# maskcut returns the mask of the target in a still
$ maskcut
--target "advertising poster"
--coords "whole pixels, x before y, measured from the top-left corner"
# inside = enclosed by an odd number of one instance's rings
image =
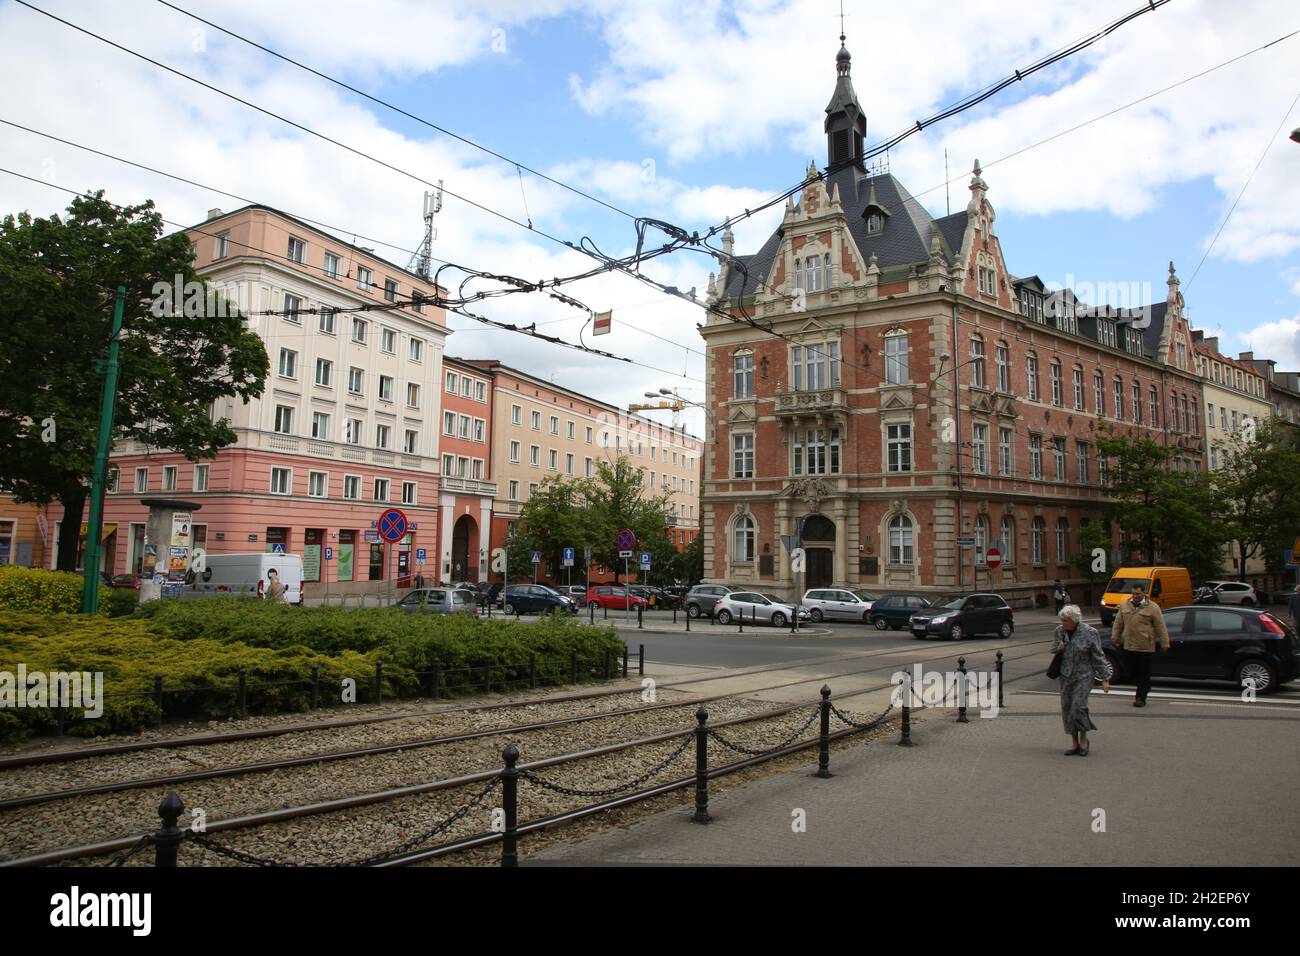
[[[321,545],[317,544],[308,544],[304,546],[303,563],[303,572],[304,580],[311,581],[320,581]]]
[[[354,544],[339,544],[336,553],[338,562],[337,577],[338,581],[351,581],[353,577]]]
[[[187,512],[174,512],[172,518],[172,529],[170,547],[175,548],[183,548],[188,549],[191,545],[192,538],[191,533],[191,514]]]

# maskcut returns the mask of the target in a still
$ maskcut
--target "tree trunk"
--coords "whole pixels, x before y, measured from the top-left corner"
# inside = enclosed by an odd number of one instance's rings
[[[86,487],[78,485],[74,490],[70,490],[61,495],[59,499],[65,510],[60,527],[58,539],[58,561],[56,570],[72,572],[76,572],[80,540],[80,526],[88,493]]]

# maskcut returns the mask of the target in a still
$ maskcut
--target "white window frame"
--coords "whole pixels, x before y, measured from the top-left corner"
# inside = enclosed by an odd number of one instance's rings
[[[285,496],[292,494],[292,468],[277,467],[271,467],[270,473],[268,490],[270,494]],[[284,483],[284,490],[280,491],[276,490],[277,484],[276,480],[278,475],[286,476]]]

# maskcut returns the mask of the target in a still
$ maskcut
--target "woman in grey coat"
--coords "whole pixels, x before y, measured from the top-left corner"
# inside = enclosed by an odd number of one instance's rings
[[[1102,691],[1108,693],[1110,684],[1106,679],[1107,668],[1099,634],[1095,628],[1081,621],[1081,612],[1078,606],[1070,604],[1063,607],[1059,613],[1060,624],[1055,630],[1052,651],[1053,655],[1064,646],[1060,667],[1060,696],[1064,730],[1071,738],[1073,747],[1064,754],[1086,756],[1090,752],[1086,732],[1097,729],[1090,719],[1088,704],[1089,696],[1095,678],[1102,680]]]

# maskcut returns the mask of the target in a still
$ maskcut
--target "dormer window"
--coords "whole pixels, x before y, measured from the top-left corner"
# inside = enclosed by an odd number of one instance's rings
[[[878,212],[871,212],[867,218],[867,235],[873,235],[882,232],[884,223],[883,218]]]

